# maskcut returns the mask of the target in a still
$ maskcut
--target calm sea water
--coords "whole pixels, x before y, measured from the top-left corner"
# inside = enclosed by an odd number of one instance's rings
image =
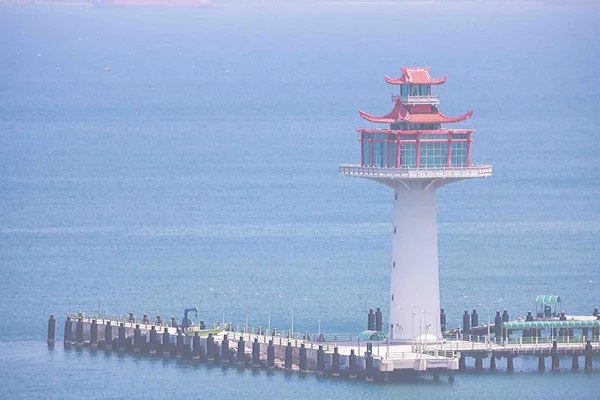
[[[536,294],[561,294],[567,313],[588,315],[600,302],[600,142],[595,115],[600,103],[599,6],[491,5],[430,5],[385,5],[239,8],[204,10],[99,10],[75,7],[0,7],[0,398],[276,397],[349,398],[415,397],[456,399],[483,395],[489,398],[589,398],[600,389],[598,373],[568,372],[538,374],[533,360],[518,361],[519,373],[462,374],[453,385],[424,379],[404,385],[375,385],[193,366],[175,362],[45,348],[46,318],[56,312],[61,333],[70,298],[71,311],[101,312],[181,316],[183,308],[196,305],[205,321],[226,320],[265,327],[270,309],[274,326],[288,330],[293,309],[295,330],[315,332],[320,318],[325,332],[356,333],[365,327],[365,306],[387,308],[392,193],[380,184],[338,177],[336,165],[359,160],[356,127],[370,126],[357,115],[359,107],[373,114],[387,114],[393,89],[382,80],[383,74],[397,76],[402,65],[431,65],[433,76],[450,76],[440,89],[442,111],[451,116],[474,109],[474,117],[460,126],[476,128],[473,162],[494,164],[493,178],[453,184],[438,191],[438,206],[442,302],[454,327],[463,311],[484,303],[495,309],[507,308],[514,318],[534,309]]]

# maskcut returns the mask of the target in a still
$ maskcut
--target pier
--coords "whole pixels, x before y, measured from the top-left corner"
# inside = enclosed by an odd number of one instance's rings
[[[306,333],[300,338],[290,333],[288,338],[281,335],[275,329],[270,333],[262,332],[262,328],[239,331],[232,330],[232,324],[210,330],[189,330],[185,332],[173,321],[166,325],[160,319],[136,321],[132,314],[126,319],[86,316],[82,314],[70,314],[64,321],[63,341],[66,348],[94,348],[127,353],[187,359],[242,367],[275,368],[302,373],[313,373],[336,377],[383,381],[414,377],[417,372],[434,371],[437,378],[442,371],[453,377],[453,371],[458,370],[458,354],[441,351],[436,355],[423,347],[385,343],[374,343],[369,340],[361,342],[358,334],[330,337],[315,335],[314,340]],[[55,316],[51,315],[48,322],[48,342],[52,347],[56,341]]]
[[[304,374],[311,373],[327,376],[380,382],[405,380],[429,376],[436,380],[445,375],[451,383],[456,373],[471,369],[482,371],[486,369],[514,371],[514,359],[521,357],[537,357],[539,370],[559,370],[561,359],[567,359],[571,369],[593,370],[593,359],[600,356],[600,342],[598,334],[600,323],[598,316],[589,317],[587,327],[580,327],[582,335],[577,335],[572,331],[556,332],[557,336],[543,336],[523,331],[520,336],[515,335],[520,328],[514,320],[502,324],[508,328],[497,337],[493,336],[446,332],[443,339],[432,342],[418,342],[407,344],[392,342],[379,330],[367,330],[358,335],[311,335],[307,333],[281,334],[275,328],[270,332],[257,328],[234,329],[231,323],[221,326],[216,323],[213,329],[205,329],[204,322],[184,328],[173,318],[165,322],[158,316],[151,321],[146,314],[138,321],[132,312],[127,318],[88,315],[79,313],[67,315],[64,321],[63,340],[65,348],[86,348],[155,357],[180,358],[195,362],[205,362],[241,368],[277,369]],[[51,314],[48,320],[48,345],[55,346],[57,318]],[[380,310],[368,316],[368,327],[381,328]]]

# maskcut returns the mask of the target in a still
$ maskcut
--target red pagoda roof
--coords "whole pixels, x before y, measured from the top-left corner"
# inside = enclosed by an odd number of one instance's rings
[[[355,130],[359,133],[376,133],[395,134],[399,133],[403,135],[418,134],[416,133],[427,134],[437,134],[441,135],[448,134],[470,134],[476,131],[472,129],[448,129],[426,130],[404,130],[382,129],[376,129],[360,128]]]
[[[368,121],[378,123],[385,123],[404,122],[418,124],[436,124],[460,122],[471,117],[473,113],[473,110],[461,116],[453,117],[446,116],[439,111],[435,105],[430,105],[426,104],[422,105],[406,106],[398,99],[394,99],[395,105],[392,111],[388,114],[381,117],[373,116],[363,111],[359,110],[359,114]]]
[[[399,85],[403,84],[436,85],[442,84],[446,82],[447,76],[442,77],[444,78],[435,79],[431,78],[429,73],[430,67],[402,67],[401,69],[403,73],[401,77],[396,79],[388,77],[386,74],[384,77],[385,81],[391,84]]]

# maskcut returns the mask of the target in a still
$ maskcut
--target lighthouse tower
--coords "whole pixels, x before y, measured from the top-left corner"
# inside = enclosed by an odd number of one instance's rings
[[[441,339],[439,285],[438,246],[436,214],[436,190],[445,185],[464,179],[487,177],[492,175],[492,166],[471,164],[471,136],[475,130],[465,129],[451,129],[441,126],[462,121],[471,117],[472,111],[457,117],[444,116],[438,109],[439,96],[432,94],[432,87],[446,82],[447,78],[431,79],[429,67],[422,68],[401,68],[403,74],[396,79],[385,76],[385,81],[400,88],[399,95],[391,97],[395,106],[389,114],[379,117],[358,111],[363,118],[374,123],[389,124],[389,129],[359,129],[361,150],[359,164],[340,165],[340,174],[348,176],[364,178],[385,184],[393,189],[393,210],[391,276],[389,327],[389,340],[396,342],[434,341]]]

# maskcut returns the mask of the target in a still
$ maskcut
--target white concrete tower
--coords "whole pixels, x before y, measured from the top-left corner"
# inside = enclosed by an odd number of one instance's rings
[[[438,111],[439,97],[431,93],[431,86],[445,83],[447,78],[432,79],[427,68],[401,68],[403,74],[398,80],[384,76],[388,83],[400,86],[400,95],[392,97],[394,108],[390,113],[382,117],[376,117],[359,110],[361,116],[370,122],[390,124],[390,129],[359,129],[361,146],[361,164],[348,164],[339,166],[342,175],[364,178],[385,184],[393,189],[393,219],[390,304],[388,335],[392,342],[434,341],[442,338],[440,322],[440,299],[436,203],[436,190],[444,185],[466,179],[492,176],[492,165],[471,165],[471,135],[474,130],[442,128],[442,124],[458,122],[471,118],[472,112],[456,117],[447,117]]]

